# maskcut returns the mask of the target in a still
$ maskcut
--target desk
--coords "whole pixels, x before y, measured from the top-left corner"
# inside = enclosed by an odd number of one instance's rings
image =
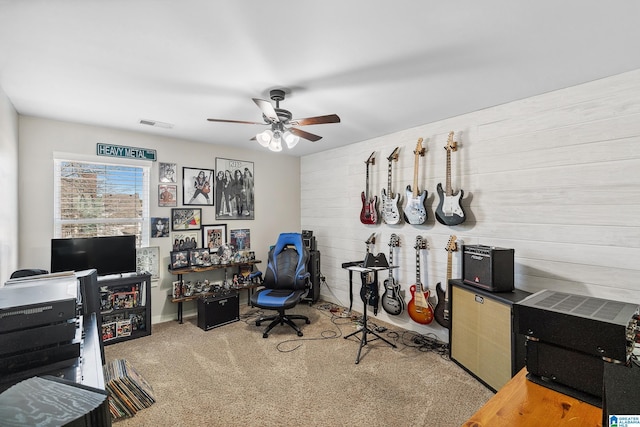
[[[584,427],[602,427],[602,409],[547,388],[536,384],[526,379],[527,370],[524,368],[509,381],[481,408],[468,420],[464,423],[462,427]]]

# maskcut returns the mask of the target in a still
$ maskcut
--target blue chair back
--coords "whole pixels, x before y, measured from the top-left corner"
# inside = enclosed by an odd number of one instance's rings
[[[309,258],[309,252],[303,242],[301,233],[281,233],[274,247],[269,251],[267,267],[263,283],[265,287],[275,289],[290,289],[297,290],[307,288],[310,274],[307,270],[307,265]]]

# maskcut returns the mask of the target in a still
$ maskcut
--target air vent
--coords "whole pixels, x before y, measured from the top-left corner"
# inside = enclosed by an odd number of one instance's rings
[[[145,125],[163,128],[170,129],[174,127],[174,125],[170,123],[161,122],[152,120],[141,119],[139,122],[140,124]]]

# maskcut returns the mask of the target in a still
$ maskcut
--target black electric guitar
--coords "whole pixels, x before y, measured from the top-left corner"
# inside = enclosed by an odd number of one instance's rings
[[[451,235],[448,242],[446,249],[448,253],[446,279],[444,291],[439,281],[436,286],[436,292],[438,301],[434,311],[434,315],[437,322],[442,326],[448,329],[450,328],[449,304],[447,292],[449,280],[451,279],[452,273],[452,253],[457,251],[456,235]]]
[[[367,305],[373,306],[374,315],[377,315],[379,303],[379,288],[377,278],[377,273],[371,272],[361,272],[361,279],[362,283],[360,292],[360,296],[365,305],[365,311]],[[370,248],[371,245],[375,244],[375,233],[372,233],[369,238],[365,241],[366,249],[365,261],[363,262],[363,266],[367,268],[367,260],[370,259],[372,264],[375,264],[375,256],[371,253]],[[384,257],[383,253],[381,257]]]
[[[392,162],[398,160],[399,147],[396,147],[389,157],[387,158],[388,162],[388,184],[386,192],[383,188],[381,192],[382,206],[382,218],[385,223],[391,225],[400,223],[401,217],[399,209],[400,197],[399,193],[394,194],[392,191]]]
[[[427,195],[427,191],[424,190],[420,193],[418,189],[418,180],[419,158],[424,155],[425,150],[422,146],[423,139],[419,137],[415,151],[413,187],[409,184],[406,188],[406,202],[404,212],[405,221],[410,224],[424,224],[427,219],[427,212],[424,205]]]
[[[394,278],[393,275],[393,254],[394,248],[399,246],[399,237],[395,234],[391,234],[389,245],[390,246],[389,255],[389,276],[384,282],[385,291],[382,297],[382,307],[389,315],[399,315],[405,310],[405,302],[401,295],[400,286]]]
[[[370,197],[369,188],[369,164],[375,165],[375,152],[373,152],[366,161],[366,186],[365,191],[361,192],[362,206],[363,204],[360,215],[360,221],[364,224],[378,224],[377,203],[377,196]]]
[[[442,224],[450,226],[457,225],[463,223],[466,219],[464,211],[460,204],[460,200],[464,193],[462,189],[455,193],[453,192],[451,184],[451,152],[457,151],[457,142],[453,140],[454,131],[450,131],[447,144],[444,148],[447,154],[446,165],[446,191],[443,190],[441,182],[437,186],[437,190],[440,199],[436,211],[436,219]]]
[[[420,273],[420,251],[427,248],[427,242],[419,234],[416,238],[416,243],[415,247],[416,251],[416,283],[410,286],[410,290],[412,297],[407,306],[407,310],[411,319],[420,324],[430,324],[433,320],[434,315],[432,306],[429,300],[429,289],[425,290],[421,282]]]

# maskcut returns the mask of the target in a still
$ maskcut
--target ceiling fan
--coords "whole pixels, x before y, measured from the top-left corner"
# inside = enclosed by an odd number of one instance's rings
[[[219,122],[249,124],[270,125],[270,129],[261,132],[251,139],[257,140],[259,144],[273,151],[282,151],[282,139],[286,143],[288,148],[292,148],[298,143],[300,138],[315,142],[323,137],[302,130],[292,126],[299,126],[332,123],[339,123],[340,119],[338,115],[334,114],[297,119],[292,119],[292,115],[290,111],[280,108],[279,103],[285,99],[285,91],[281,89],[274,89],[270,91],[270,99],[275,101],[275,109],[269,101],[257,98],[253,98],[253,100],[262,112],[264,122],[259,122],[219,119],[215,119],[209,118],[208,121]]]

